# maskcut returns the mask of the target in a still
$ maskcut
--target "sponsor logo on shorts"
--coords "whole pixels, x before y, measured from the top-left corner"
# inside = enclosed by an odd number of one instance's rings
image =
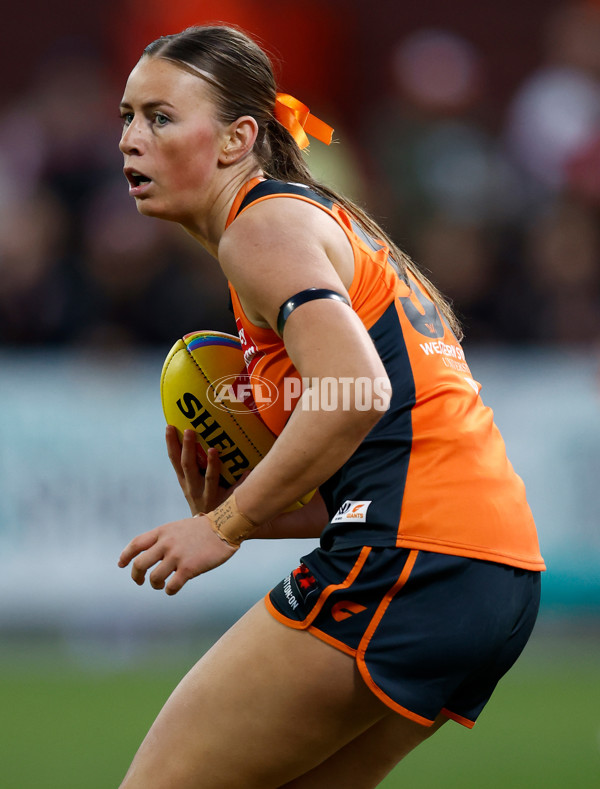
[[[295,569],[292,574],[294,580],[297,586],[299,591],[305,599],[313,591],[317,588],[316,580],[307,566],[302,562],[300,566]]]
[[[361,613],[361,612],[366,610],[366,606],[350,601],[341,601],[332,606],[331,611],[331,615],[335,621],[340,622],[355,614]]]
[[[288,575],[283,582],[283,591],[289,605],[294,610],[298,607],[299,603],[292,589],[291,576],[292,575]]]
[[[372,501],[361,501],[347,500],[341,506],[333,518],[331,522],[336,523],[348,521],[359,522],[366,522],[367,511]]]

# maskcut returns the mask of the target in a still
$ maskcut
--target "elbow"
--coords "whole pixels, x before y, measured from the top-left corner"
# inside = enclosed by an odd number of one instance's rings
[[[374,389],[375,393],[374,406],[376,413],[378,414],[377,421],[382,417],[384,413],[388,411],[391,405],[392,395],[392,385],[387,375],[383,375],[376,378],[374,382]]]
[[[389,409],[391,403],[392,389],[389,379],[385,374],[374,377],[367,377],[357,378],[353,383],[352,389],[351,406],[349,410],[353,411],[354,418],[367,432],[376,424]]]
[[[390,407],[392,386],[386,374],[375,376],[367,376],[312,379],[311,386],[303,391],[300,407],[302,411],[312,411],[336,414],[347,429],[351,425],[353,429],[366,434],[381,418]]]

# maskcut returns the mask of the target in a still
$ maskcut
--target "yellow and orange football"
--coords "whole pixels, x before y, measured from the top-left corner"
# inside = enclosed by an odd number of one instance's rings
[[[253,469],[271,448],[276,438],[260,417],[258,408],[254,401],[239,339],[232,335],[214,331],[198,331],[187,334],[173,345],[164,362],[160,384],[162,406],[167,423],[176,426],[181,441],[184,429],[195,429],[200,456],[212,447],[218,449],[221,462],[221,486],[229,488],[247,471]],[[265,381],[266,390],[259,406],[265,407],[269,399],[269,383]],[[313,496],[310,492],[289,509],[294,509],[303,505]]]

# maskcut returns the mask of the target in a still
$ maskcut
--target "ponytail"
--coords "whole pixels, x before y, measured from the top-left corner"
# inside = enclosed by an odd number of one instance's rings
[[[256,151],[262,171],[270,178],[283,181],[291,181],[308,185],[309,187],[314,180],[306,163],[304,156],[288,130],[273,116],[267,120],[264,144]]]
[[[268,158],[258,157],[264,174],[279,181],[299,183],[311,188],[315,192],[339,205],[353,218],[367,235],[387,246],[391,263],[400,277],[407,282],[407,271],[419,282],[434,303],[456,337],[458,341],[462,340],[463,332],[460,323],[448,301],[418,267],[410,257],[397,246],[375,220],[355,203],[315,179],[308,167],[301,151],[291,134],[280,122],[273,118],[267,123],[265,142],[261,149],[268,152]]]

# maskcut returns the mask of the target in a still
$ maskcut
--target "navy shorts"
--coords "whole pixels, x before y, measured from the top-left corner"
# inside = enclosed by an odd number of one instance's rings
[[[326,551],[318,548],[302,559],[301,565],[266,596],[267,608],[278,620],[293,628],[307,630],[331,645],[354,657],[365,683],[389,708],[424,725],[431,725],[440,712],[470,728],[489,699],[498,681],[515,662],[528,640],[536,620],[540,596],[540,573],[484,561],[416,550],[364,546]]]

